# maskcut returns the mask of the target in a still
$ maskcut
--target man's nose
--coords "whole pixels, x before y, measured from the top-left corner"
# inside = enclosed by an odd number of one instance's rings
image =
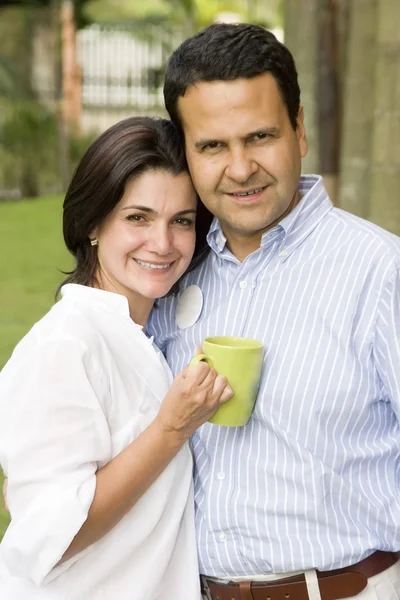
[[[225,170],[226,175],[231,179],[237,182],[242,183],[246,182],[258,169],[258,165],[253,159],[249,150],[245,148],[236,148],[229,153],[229,162]]]

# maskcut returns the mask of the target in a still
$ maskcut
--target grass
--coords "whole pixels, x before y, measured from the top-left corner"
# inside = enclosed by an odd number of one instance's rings
[[[0,204],[0,271],[1,275],[0,298],[0,370],[4,365],[17,342],[30,328],[53,304],[55,291],[64,276],[61,271],[70,268],[71,261],[64,246],[61,229],[62,201],[56,197],[48,197],[37,200],[21,201]]]
[[[0,272],[1,276],[0,297],[0,369],[4,366],[17,342],[24,336],[31,327],[53,305],[55,290],[64,277],[61,271],[71,268],[72,260],[65,248],[62,236],[62,200],[58,197],[47,197],[34,200],[26,200],[0,203]],[[4,508],[0,493],[0,540],[8,524],[8,516]],[[0,472],[0,483],[2,486],[2,477]]]
[[[1,539],[8,525],[9,521],[9,517],[7,512],[4,507],[2,498],[0,501],[0,539]],[[0,469],[0,492],[2,489],[3,481],[3,477]]]

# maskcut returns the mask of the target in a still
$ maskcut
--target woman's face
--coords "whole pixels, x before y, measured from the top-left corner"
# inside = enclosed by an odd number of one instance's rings
[[[188,174],[183,173],[176,176],[167,171],[151,170],[127,182],[123,196],[120,201],[102,223],[92,232],[91,237],[98,237],[98,266],[97,277],[102,289],[125,295],[128,299],[132,314],[134,306],[136,311],[150,300],[150,309],[154,299],[165,295],[188,267],[194,251],[195,237],[196,194]]]

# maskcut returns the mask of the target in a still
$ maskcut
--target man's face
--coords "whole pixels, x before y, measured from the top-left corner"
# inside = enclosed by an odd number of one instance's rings
[[[189,88],[178,104],[185,136],[186,153],[193,182],[204,204],[219,219],[231,249],[236,255],[240,254],[240,247],[248,247],[246,254],[258,248],[262,233],[271,227],[290,211],[298,201],[298,185],[301,169],[301,158],[306,155],[307,149],[302,110],[298,114],[296,131],[292,128],[286,108],[273,76],[267,73],[250,79],[239,79],[232,81],[201,82]]]

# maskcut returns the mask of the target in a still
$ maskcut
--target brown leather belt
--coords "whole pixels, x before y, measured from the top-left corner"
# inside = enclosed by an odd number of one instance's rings
[[[365,559],[353,565],[330,571],[316,571],[318,577],[320,592],[322,600],[335,600],[355,596],[367,586],[369,578],[380,573],[396,563],[399,557],[398,553],[377,551]],[[238,583],[230,582],[226,584],[217,583],[206,577],[202,578],[206,594],[213,600],[309,600],[304,574],[271,581],[249,581]]]

